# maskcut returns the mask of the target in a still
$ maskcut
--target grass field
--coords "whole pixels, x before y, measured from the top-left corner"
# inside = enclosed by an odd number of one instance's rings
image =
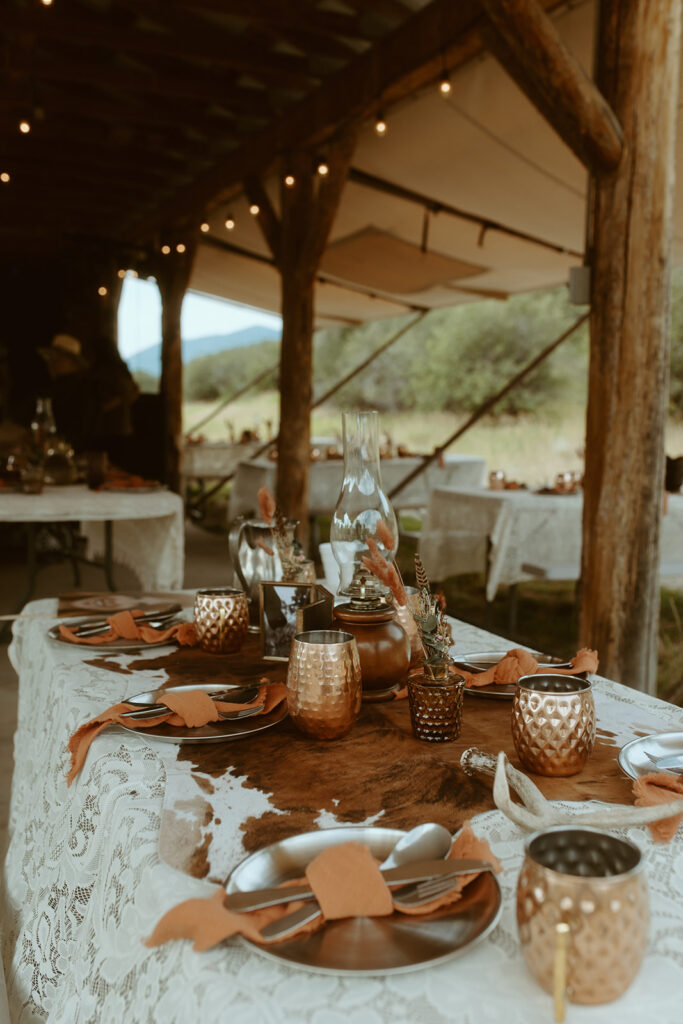
[[[509,478],[533,486],[541,486],[551,482],[558,472],[582,470],[585,429],[585,413],[582,407],[573,406],[563,407],[555,406],[543,416],[522,416],[497,419],[488,417],[479,422],[448,450],[453,454],[475,454],[485,457],[489,470],[502,469]],[[380,414],[380,430],[389,435],[394,443],[406,445],[417,452],[430,452],[447,438],[466,419],[465,415],[440,412],[427,414],[423,413],[402,412]],[[246,398],[229,406],[199,431],[208,441],[228,440],[231,426],[238,437],[243,429],[257,430],[266,439],[269,424],[276,430],[278,415],[278,397],[276,392],[265,392],[252,398]],[[312,414],[312,435],[325,437],[341,436],[341,413],[337,408],[321,407]],[[184,406],[184,428],[186,432],[215,406],[210,403],[189,403]],[[683,454],[683,422],[670,421],[667,437],[667,452],[672,455]]]

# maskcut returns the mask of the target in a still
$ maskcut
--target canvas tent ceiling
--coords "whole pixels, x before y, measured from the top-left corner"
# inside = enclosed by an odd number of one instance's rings
[[[370,123],[362,130],[352,164],[354,171],[346,184],[323,261],[316,296],[317,324],[393,316],[411,307],[433,308],[566,284],[570,267],[581,264],[584,245],[587,175],[585,169],[491,55],[485,52],[451,75],[452,91],[447,99],[432,85],[387,111],[388,133],[380,139]],[[274,311],[279,309],[279,277],[273,268],[221,247],[225,243],[268,259],[268,250],[243,193],[210,217],[212,243],[201,243],[190,287]],[[366,176],[396,185],[444,207],[456,208],[482,220],[466,220],[443,211],[429,213],[427,241],[429,253],[481,267],[481,272],[462,277],[457,274],[419,289],[411,286],[409,246],[415,282],[423,278],[426,256],[421,249],[427,204],[389,194],[362,182]],[[592,67],[594,4],[585,0],[557,9],[552,16],[566,44],[587,70]],[[375,287],[378,231],[403,244],[402,287]],[[683,175],[679,175],[674,236],[674,263],[683,262]],[[494,222],[550,244],[553,248],[492,228],[482,231],[485,222]],[[343,268],[337,256],[338,247],[355,239]],[[683,167],[683,125],[678,124],[678,158]],[[228,209],[236,220],[235,230],[227,232],[223,223]],[[271,177],[267,189],[277,205],[278,182]],[[392,277],[390,266],[383,266],[383,279]],[[388,245],[383,259],[390,259]]]
[[[451,78],[452,94],[444,98],[433,85],[387,112],[388,133],[380,138],[369,123],[361,132],[352,166],[361,173],[347,181],[320,271],[326,282],[317,284],[316,305],[319,324],[342,320],[355,321],[394,315],[412,307],[437,307],[558,285],[567,281],[569,268],[582,262],[587,178],[585,169],[488,53],[461,67]],[[243,193],[217,211],[210,220],[213,243],[201,243],[190,287],[275,311],[279,309],[279,277],[273,268],[219,246],[226,243],[266,258],[270,255]],[[587,1],[556,12],[553,18],[568,46],[587,68],[591,66],[593,4]],[[428,213],[427,254],[421,250],[427,204],[384,192],[365,183],[364,176],[391,183],[439,204],[472,214],[472,221],[441,210]],[[424,278],[430,254],[443,261],[465,261],[476,269],[464,276],[456,271],[423,287],[413,287]],[[489,220],[544,241],[565,252],[494,229],[481,230]],[[276,205],[279,183],[271,177],[267,189]],[[237,222],[229,233],[223,224],[228,211]],[[403,248],[400,260],[388,242],[392,239]],[[339,259],[340,246],[348,246],[347,259]],[[379,232],[385,236],[385,247],[376,245]],[[381,275],[375,263],[381,257]]]

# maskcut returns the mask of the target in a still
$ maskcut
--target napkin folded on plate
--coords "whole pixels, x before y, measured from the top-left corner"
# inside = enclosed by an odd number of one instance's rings
[[[683,797],[683,778],[668,772],[652,772],[638,778],[634,782],[632,787],[636,805],[643,807],[657,806],[668,802],[677,797]],[[651,823],[649,827],[655,842],[668,842],[675,836],[683,817],[681,814]]]
[[[555,674],[576,675],[584,672],[593,673],[597,671],[598,663],[598,652],[584,648],[579,651],[575,657],[570,660],[572,668],[540,667],[538,662],[530,652],[522,649],[512,649],[495,665],[481,673],[470,673],[463,669],[457,670],[465,679],[466,688],[479,687],[492,684],[507,684],[516,683],[521,676],[549,672]]]
[[[452,891],[430,903],[408,910],[394,907],[391,893],[380,872],[379,863],[363,844],[351,842],[327,848],[306,867],[305,878],[288,881],[282,887],[308,882],[322,910],[322,917],[301,927],[300,931],[286,935],[287,940],[318,930],[326,921],[359,916],[388,916],[394,913],[426,914],[458,902],[465,886],[475,879],[478,873],[460,876]],[[156,946],[175,939],[193,939],[195,951],[201,952],[236,934],[240,934],[258,943],[268,943],[261,934],[262,927],[304,906],[304,901],[300,900],[247,913],[234,913],[223,907],[224,889],[220,886],[209,898],[184,901],[165,914],[145,942],[146,946]],[[502,866],[492,852],[487,841],[476,838],[469,821],[464,824],[449,853],[450,858],[474,858],[486,860],[500,873]]]
[[[90,745],[101,731],[111,725],[124,725],[129,728],[143,729],[162,724],[192,728],[198,728],[221,719],[219,712],[232,712],[244,710],[264,704],[264,710],[257,714],[267,714],[286,699],[286,686],[281,683],[264,683],[259,688],[257,696],[250,702],[238,704],[227,701],[215,701],[203,690],[183,691],[159,691],[159,700],[169,707],[170,712],[160,712],[158,717],[139,720],[121,717],[125,711],[144,710],[140,705],[123,702],[116,704],[95,718],[79,727],[69,740],[68,747],[72,762],[66,779],[69,786],[84,763]]]
[[[138,625],[134,619],[147,613],[142,610],[136,609],[122,611],[105,619],[110,627],[108,631],[93,636],[81,637],[77,635],[77,627],[69,627],[62,624],[59,628],[60,637],[67,642],[97,646],[104,643],[110,643],[116,639],[141,640],[145,643],[156,643],[173,640],[182,646],[194,646],[198,643],[195,628],[192,623],[182,622],[162,630],[143,624]]]

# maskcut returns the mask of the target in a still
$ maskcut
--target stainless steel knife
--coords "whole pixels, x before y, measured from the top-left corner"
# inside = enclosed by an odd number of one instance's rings
[[[488,862],[476,859],[453,859],[446,860],[425,860],[382,871],[382,875],[387,885],[407,885],[420,881],[443,876],[452,876],[491,869]],[[235,912],[246,912],[299,900],[315,900],[314,894],[308,885],[280,887],[228,894],[223,901],[225,908]]]

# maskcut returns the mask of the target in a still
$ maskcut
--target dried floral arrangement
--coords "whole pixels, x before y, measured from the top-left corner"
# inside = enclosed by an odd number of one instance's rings
[[[415,568],[418,593],[417,608],[410,607],[417,628],[424,655],[423,660],[425,674],[434,682],[445,681],[452,661],[450,651],[453,641],[451,630],[445,613],[445,600],[442,594],[434,595],[431,591],[430,583],[420,557],[415,554]],[[380,520],[374,537],[368,537],[367,542],[370,554],[362,558],[363,565],[383,583],[388,587],[398,605],[405,606],[408,602],[406,589],[397,566],[389,561],[380,553],[378,541],[388,549],[393,549],[393,539],[386,525]]]
[[[429,580],[419,555],[415,553],[416,582],[418,587],[419,611],[413,613],[426,655],[424,665],[426,674],[434,681],[443,681],[448,674],[448,670],[452,661],[450,649],[454,641],[445,611],[445,600],[442,594],[432,595]]]
[[[268,487],[262,486],[257,493],[257,497],[260,513],[264,522],[271,527],[282,566],[284,580],[295,577],[299,565],[304,557],[300,547],[294,536],[294,530],[291,522],[278,507]],[[274,551],[261,542],[257,542],[269,555],[273,555]]]

